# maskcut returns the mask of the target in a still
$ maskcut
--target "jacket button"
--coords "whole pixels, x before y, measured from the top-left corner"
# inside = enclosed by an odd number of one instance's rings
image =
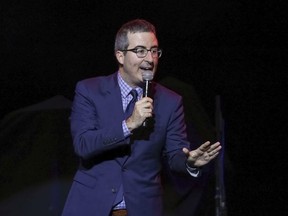
[[[112,193],[116,193],[116,189],[114,188],[111,189]]]

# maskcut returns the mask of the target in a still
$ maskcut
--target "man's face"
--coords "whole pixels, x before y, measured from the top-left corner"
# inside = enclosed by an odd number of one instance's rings
[[[142,82],[143,84],[142,72],[146,70],[151,70],[154,74],[157,68],[158,62],[158,58],[152,57],[151,52],[148,51],[146,57],[142,58],[137,57],[136,53],[129,51],[127,51],[125,56],[123,52],[118,51],[117,56],[118,61],[124,66],[120,68],[120,73],[122,77],[125,81],[128,84],[132,87],[141,86]],[[144,47],[149,50],[153,47],[158,47],[158,41],[156,37],[153,33],[149,32],[142,32],[140,33],[129,33],[128,36],[129,45],[127,49],[132,49],[138,47]]]

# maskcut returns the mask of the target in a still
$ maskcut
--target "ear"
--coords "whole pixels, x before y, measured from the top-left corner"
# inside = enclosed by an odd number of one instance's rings
[[[123,65],[124,59],[125,57],[123,52],[118,50],[119,51],[116,51],[115,55],[119,63]]]

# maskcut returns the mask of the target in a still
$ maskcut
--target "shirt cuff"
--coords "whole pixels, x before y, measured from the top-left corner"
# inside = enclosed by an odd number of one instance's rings
[[[123,120],[122,123],[122,127],[124,136],[127,137],[131,135],[132,134],[128,128],[125,120]]]
[[[200,169],[195,167],[189,167],[187,163],[186,165],[186,168],[189,174],[194,177],[198,177],[200,174]]]

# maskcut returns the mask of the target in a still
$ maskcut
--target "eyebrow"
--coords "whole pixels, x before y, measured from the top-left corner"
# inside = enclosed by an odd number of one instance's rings
[[[139,48],[143,48],[148,49],[147,47],[141,45],[137,45],[139,46],[135,46],[135,47],[131,49]],[[153,46],[149,49],[154,48],[158,48],[158,46],[156,45],[154,46]]]

